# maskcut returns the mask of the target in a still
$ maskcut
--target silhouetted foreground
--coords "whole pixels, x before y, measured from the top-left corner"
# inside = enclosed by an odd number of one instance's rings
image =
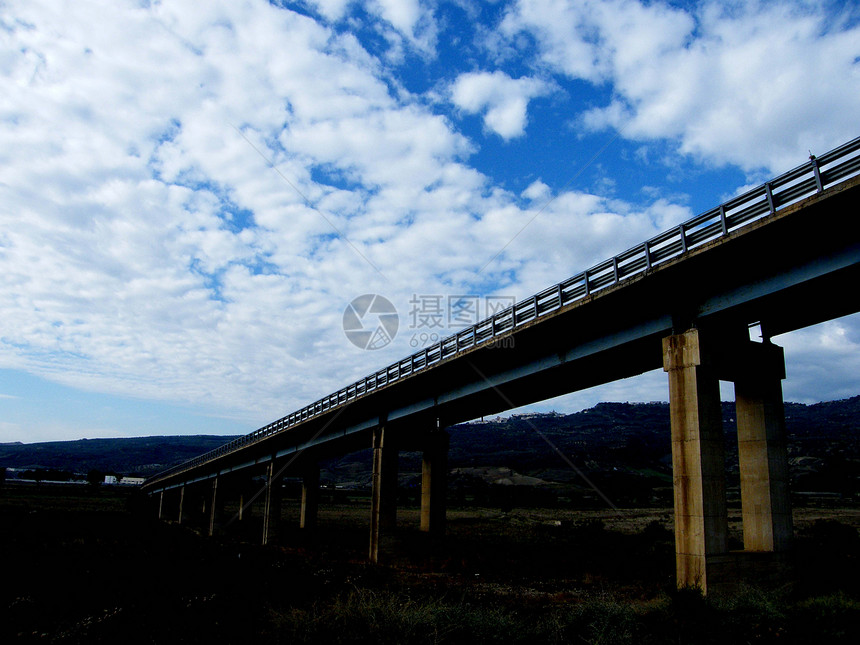
[[[158,522],[135,510],[137,500],[129,491],[105,488],[8,485],[0,490],[0,551],[3,555],[3,583],[0,587],[0,643],[96,643],[611,643],[858,642],[860,632],[859,542],[856,527],[827,519],[800,527],[797,554],[797,583],[775,590],[742,589],[729,596],[703,598],[695,593],[673,592],[672,536],[666,529],[666,511],[635,511],[625,518],[603,522],[592,514],[580,520],[551,520],[553,511],[452,510],[449,538],[444,546],[427,545],[419,532],[404,527],[389,547],[391,567],[368,566],[362,562],[364,508],[359,504],[328,509],[315,539],[287,530],[280,546],[260,547],[242,542],[238,534],[209,540],[184,527]]]

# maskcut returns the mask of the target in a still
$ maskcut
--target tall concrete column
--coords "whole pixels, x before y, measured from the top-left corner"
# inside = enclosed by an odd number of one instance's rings
[[[272,539],[276,537],[280,522],[281,516],[281,505],[282,497],[281,478],[276,461],[273,458],[269,463],[266,470],[266,479],[265,502],[263,520],[263,528],[262,545],[268,544]]]
[[[254,515],[252,506],[255,500],[262,494],[256,487],[251,478],[241,479],[237,487],[239,495],[237,517],[238,522],[242,522],[248,519]]]
[[[163,519],[163,514],[164,494],[163,490],[159,492],[158,507],[158,519],[161,520]]]
[[[212,482],[211,487],[208,523],[208,534],[210,537],[214,535],[216,521],[217,521],[220,514],[220,511],[223,506],[222,495],[218,493],[219,478],[215,477]]]
[[[266,483],[262,487],[252,478],[250,474],[246,474],[235,480],[234,495],[238,496],[238,502],[235,517],[231,519],[231,523],[237,522],[237,529],[247,536],[247,539],[253,539],[253,533],[247,533],[254,530],[250,525],[256,526],[255,520],[259,517],[262,521],[265,516]],[[223,500],[226,491],[222,490],[221,495]],[[264,525],[261,521],[260,526]]]
[[[186,489],[185,485],[180,486],[179,495],[178,518],[178,523],[182,524]]]
[[[663,339],[664,369],[668,372],[673,469],[677,584],[679,588],[695,586],[707,592],[708,557],[727,552],[727,522],[724,463],[724,442],[721,419],[719,382],[701,339],[699,330],[693,329]]]
[[[307,467],[303,475],[300,517],[300,529],[312,529],[316,527],[319,502],[320,488],[320,469],[318,464],[312,464]]]
[[[447,465],[449,434],[441,429],[430,433],[427,438],[423,455],[422,466],[421,502],[420,526],[421,530],[437,536],[444,536],[446,525]]]
[[[237,513],[237,520],[241,523],[245,518],[247,512],[245,508],[246,501],[246,496],[244,491],[240,491],[239,496],[238,508]]]
[[[383,424],[374,429],[373,438],[373,462],[371,508],[371,522],[369,557],[370,561],[374,563],[379,562],[380,552],[380,541],[386,530],[393,530],[396,525],[396,507],[398,455],[397,447],[390,432]]]
[[[744,544],[744,551],[784,552],[790,548],[793,531],[790,500],[786,432],[781,380],[785,378],[783,349],[767,342],[749,344],[746,353],[747,359],[735,382],[736,407]]]

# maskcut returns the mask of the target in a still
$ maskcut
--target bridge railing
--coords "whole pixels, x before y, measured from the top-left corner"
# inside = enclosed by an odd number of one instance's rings
[[[521,326],[611,286],[624,282],[688,251],[719,239],[758,220],[773,214],[778,210],[860,174],[860,137],[818,157],[810,157],[810,161],[718,206],[561,282],[409,356],[248,434],[233,440],[218,448],[157,474],[151,481],[156,481],[203,464],[287,430],[309,419],[356,400],[402,379],[425,370],[468,349],[489,343]]]

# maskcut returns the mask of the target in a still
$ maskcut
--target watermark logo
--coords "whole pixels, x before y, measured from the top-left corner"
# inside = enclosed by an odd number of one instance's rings
[[[405,323],[411,334],[408,345],[412,348],[424,348],[434,345],[453,333],[465,329],[514,306],[516,299],[512,296],[492,296],[433,294],[421,294],[413,293],[409,303],[408,319]],[[344,311],[342,328],[350,342],[361,349],[372,350],[384,348],[394,340],[400,326],[400,319],[397,309],[391,301],[379,294],[364,294],[353,299]],[[507,338],[492,340],[487,346],[505,348],[512,346],[513,338]]]
[[[364,294],[353,299],[346,308],[343,315],[343,330],[350,342],[361,349],[368,350],[382,349],[393,341],[399,328],[399,316],[395,307],[387,298],[377,294]]]
[[[478,323],[483,319],[488,318],[514,305],[516,299],[512,296],[446,295],[441,294],[413,294],[409,302],[409,329],[413,331],[409,345],[414,348],[432,345],[453,332]]]

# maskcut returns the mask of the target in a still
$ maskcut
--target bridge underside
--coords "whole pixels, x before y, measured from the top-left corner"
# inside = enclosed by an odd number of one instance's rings
[[[213,519],[218,508],[217,491],[223,479],[265,473],[265,508],[277,509],[278,478],[290,474],[304,477],[302,525],[313,526],[321,458],[373,446],[374,468],[370,558],[377,560],[380,537],[394,521],[392,482],[396,482],[397,450],[423,450],[425,455],[422,501],[422,529],[439,533],[444,527],[445,426],[662,368],[667,372],[671,405],[678,584],[713,588],[716,572],[737,566],[739,555],[727,552],[722,429],[719,416],[719,380],[733,381],[736,388],[745,552],[781,554],[790,548],[791,529],[781,388],[784,367],[781,350],[769,342],[769,337],[860,311],[860,248],[855,231],[860,204],[860,181],[855,179],[784,209],[763,220],[686,253],[620,285],[608,287],[502,337],[492,346],[482,345],[280,433],[191,470],[178,472],[147,487],[149,493],[178,498],[180,519],[186,489],[206,490]],[[748,326],[760,323],[766,341],[757,344],[749,341]],[[267,523],[263,541],[273,533]]]

